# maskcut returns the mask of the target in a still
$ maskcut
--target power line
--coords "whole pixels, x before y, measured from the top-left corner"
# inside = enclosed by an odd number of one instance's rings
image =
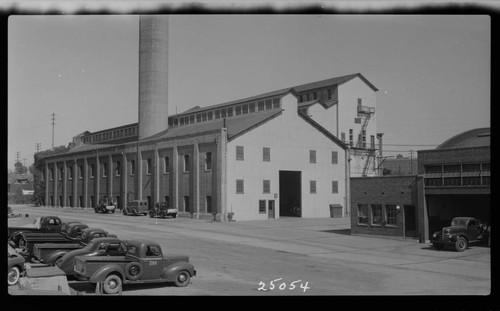
[[[38,153],[40,151],[41,147],[41,143],[36,143],[35,149],[36,147],[36,153]]]

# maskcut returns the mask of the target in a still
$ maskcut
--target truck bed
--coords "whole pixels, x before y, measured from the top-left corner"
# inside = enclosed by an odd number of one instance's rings
[[[30,233],[25,233],[22,235],[25,240],[29,243],[46,242],[59,243],[70,242],[68,239],[59,233],[44,233],[28,232]]]

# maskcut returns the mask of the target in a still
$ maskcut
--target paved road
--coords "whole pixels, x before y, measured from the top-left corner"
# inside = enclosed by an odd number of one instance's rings
[[[13,206],[16,213],[30,214],[29,218],[10,219],[9,224],[27,222],[39,215],[57,215],[64,220],[80,220],[93,227],[100,227],[124,239],[148,238],[159,242],[166,253],[188,254],[198,273],[189,286],[182,288],[161,284],[145,285],[126,285],[122,295],[319,295],[489,295],[491,287],[490,247],[472,246],[462,254],[451,250],[436,251],[427,244],[420,244],[413,240],[401,240],[349,235],[349,221],[345,219],[311,219],[289,218],[267,221],[216,222],[183,218],[171,219],[152,219],[148,217],[125,216],[120,214],[97,215],[91,209],[51,208],[37,208],[22,206]],[[86,282],[70,281],[72,289],[85,293],[92,293],[94,288]]]

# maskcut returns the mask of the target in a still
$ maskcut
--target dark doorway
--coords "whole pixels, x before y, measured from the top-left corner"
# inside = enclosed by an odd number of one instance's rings
[[[148,210],[151,210],[152,208],[152,200],[151,196],[148,196],[146,197],[148,206]]]
[[[416,210],[414,205],[406,205],[404,206],[405,220],[405,236],[413,237],[417,237],[416,224]]]
[[[279,171],[279,210],[280,216],[286,216],[301,217],[301,171]]]

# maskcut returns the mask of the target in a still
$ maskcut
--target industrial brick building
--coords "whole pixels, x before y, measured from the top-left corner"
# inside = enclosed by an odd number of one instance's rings
[[[429,240],[429,235],[445,226],[449,226],[452,218],[462,216],[476,217],[490,224],[491,220],[490,187],[490,128],[480,128],[464,132],[453,137],[443,143],[435,149],[418,151],[418,174],[414,175],[394,176],[387,176],[371,178],[360,177],[351,179],[351,234],[405,237],[417,237],[421,243]]]
[[[102,196],[117,197],[120,209],[132,199],[146,199],[151,205],[162,200],[179,209],[180,216],[225,220],[230,212],[236,220],[274,219],[283,216],[312,217],[343,217],[348,215],[350,202],[349,177],[354,176],[373,176],[377,174],[375,161],[381,135],[376,134],[375,101],[376,88],[363,75],[356,73],[291,87],[225,103],[206,107],[197,106],[176,115],[168,115],[167,69],[168,47],[168,22],[164,16],[140,16],[139,83],[139,111],[138,122],[95,132],[86,131],[73,137],[69,152],[44,157],[45,204],[53,206],[94,207]]]

